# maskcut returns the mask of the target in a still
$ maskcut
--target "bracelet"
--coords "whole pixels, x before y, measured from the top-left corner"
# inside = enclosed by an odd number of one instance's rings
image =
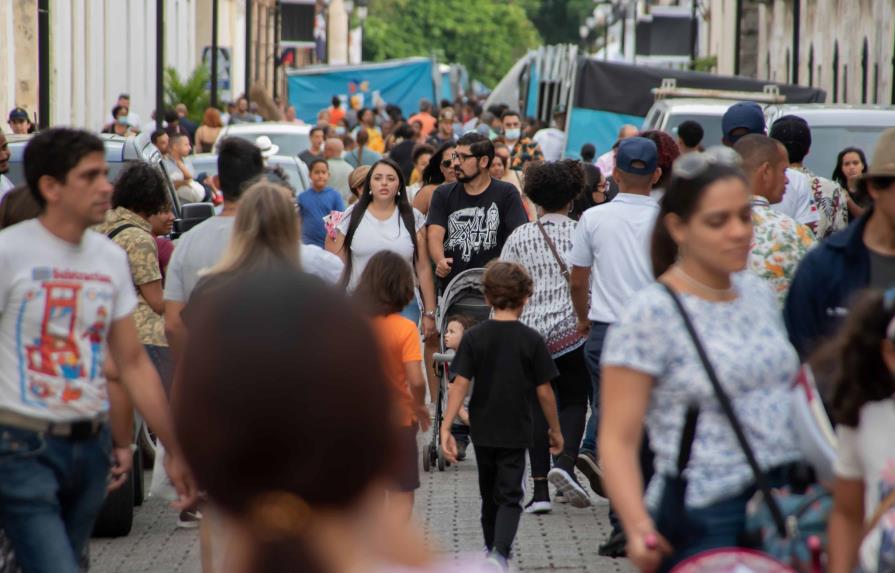
[[[436,315],[435,311],[425,311],[424,313],[423,311],[423,316],[429,318],[435,319]]]
[[[133,453],[137,451],[137,445],[133,443],[125,445],[119,445],[115,444],[114,447],[116,449],[127,449],[131,451],[131,453]]]

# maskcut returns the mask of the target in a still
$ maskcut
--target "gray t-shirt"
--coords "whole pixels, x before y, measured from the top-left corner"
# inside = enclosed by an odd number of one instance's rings
[[[895,284],[895,256],[889,256],[880,254],[868,249],[870,257],[870,282],[868,287],[884,291]]]
[[[169,264],[166,277],[164,298],[171,301],[186,303],[199,280],[199,271],[211,267],[219,260],[229,243],[235,217],[229,216],[224,217],[216,216],[201,223],[185,234],[178,240]]]

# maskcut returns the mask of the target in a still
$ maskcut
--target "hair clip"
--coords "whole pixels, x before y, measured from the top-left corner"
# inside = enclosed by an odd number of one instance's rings
[[[251,522],[260,536],[272,540],[299,536],[305,531],[310,521],[312,511],[309,505],[301,498],[294,494],[280,491],[262,494],[250,505],[249,516]]]

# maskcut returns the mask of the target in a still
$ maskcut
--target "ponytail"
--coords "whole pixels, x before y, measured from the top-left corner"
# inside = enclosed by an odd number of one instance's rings
[[[665,221],[665,216],[661,216],[656,220],[654,229],[651,240],[651,259],[654,277],[658,278],[668,271],[677,260],[679,251],[678,246],[671,236]]]

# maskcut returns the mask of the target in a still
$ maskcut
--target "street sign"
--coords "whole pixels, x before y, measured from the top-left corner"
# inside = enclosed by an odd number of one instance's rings
[[[221,47],[219,45],[217,54],[218,74],[218,92],[228,92],[231,88],[231,48]],[[202,53],[202,61],[208,70],[211,71],[211,46],[204,46]],[[207,89],[211,90],[211,82],[207,83]]]

